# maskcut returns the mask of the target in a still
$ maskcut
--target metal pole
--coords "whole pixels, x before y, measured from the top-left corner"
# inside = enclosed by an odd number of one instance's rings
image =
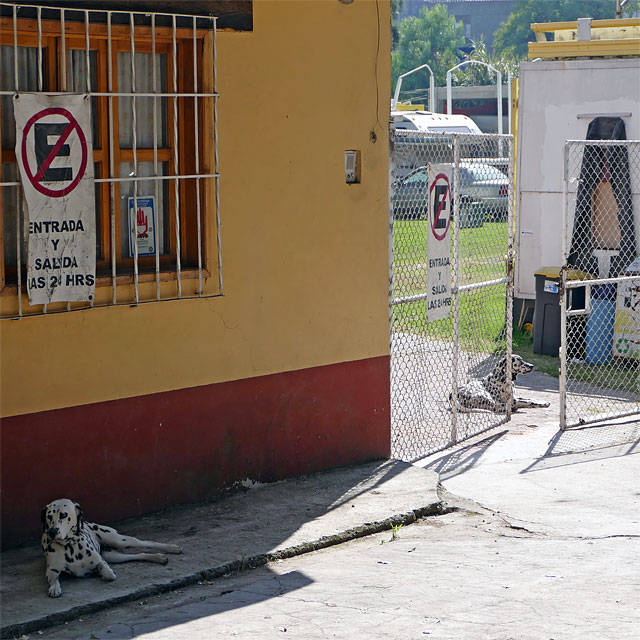
[[[402,83],[404,78],[418,71],[427,68],[430,74],[430,103],[431,111],[433,111],[435,87],[434,74],[432,69],[428,64],[424,64],[399,76],[397,80],[394,95],[391,106],[392,110],[396,109]]]
[[[388,310],[389,344],[390,362],[389,381],[392,391],[395,385],[394,374],[395,370],[394,349],[394,279],[393,275],[394,267],[394,246],[393,242],[394,236],[393,198],[394,192],[393,178],[395,171],[395,162],[396,156],[394,147],[395,139],[395,134],[393,128],[389,127],[389,155],[388,178],[388,299],[389,308]],[[391,425],[390,442],[390,450],[392,456],[396,455],[394,444],[395,444],[395,403],[392,398],[391,403],[389,420]]]
[[[560,291],[560,304],[561,316],[560,339],[560,362],[559,395],[560,411],[559,422],[560,430],[564,431],[567,425],[566,406],[567,380],[567,336],[566,325],[567,319],[566,296],[566,266],[568,239],[567,237],[568,217],[568,162],[569,146],[566,142],[563,148],[563,191],[562,214],[562,261]]]
[[[507,86],[508,108],[508,132],[510,136],[513,133],[512,130],[512,75],[509,70],[507,78]]]
[[[429,101],[429,107],[431,113],[435,113],[435,80],[433,72],[431,72],[430,77]]]
[[[513,151],[514,143],[514,138],[509,138],[508,143],[509,162],[508,167],[508,204],[509,202],[508,228],[507,275],[508,279],[506,287],[506,366],[506,376],[507,380],[511,380],[512,369],[513,335],[513,302],[515,257],[514,250],[514,223],[515,225],[513,184],[514,176],[514,155]],[[511,419],[513,395],[513,386],[509,385],[510,398],[507,404],[506,417],[507,421]]]
[[[458,415],[456,398],[458,383],[459,348],[459,266],[458,262],[459,252],[459,218],[460,150],[459,138],[456,134],[452,134],[454,143],[453,208],[453,249],[451,257],[452,297],[452,369],[451,388],[452,394],[450,444],[456,444],[458,437],[457,425]]]
[[[496,69],[497,79],[497,105],[498,127],[498,134],[501,135],[503,134],[503,118],[502,89],[502,75],[499,70]]]

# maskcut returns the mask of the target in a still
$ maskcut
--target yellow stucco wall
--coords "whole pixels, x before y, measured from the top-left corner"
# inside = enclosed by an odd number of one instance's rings
[[[387,124],[390,95],[390,18],[388,1],[358,0],[347,6],[337,0],[254,0],[254,31],[218,33],[220,173],[224,297],[117,307],[1,321],[1,412],[8,416],[201,385],[388,354]],[[345,185],[344,150],[359,149],[362,153],[362,184]],[[372,129],[377,135],[377,143],[369,140]]]

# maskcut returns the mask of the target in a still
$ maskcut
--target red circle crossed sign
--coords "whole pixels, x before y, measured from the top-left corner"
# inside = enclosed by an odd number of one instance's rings
[[[50,107],[42,110],[33,115],[27,122],[24,128],[22,142],[22,160],[25,172],[32,185],[38,192],[51,197],[62,197],[75,189],[85,172],[88,159],[88,154],[86,138],[78,122],[68,110],[60,107]],[[60,115],[67,119],[68,123],[49,153],[35,173],[30,169],[27,152],[27,137],[34,124],[39,120],[49,115]],[[66,141],[75,130],[79,138],[81,149],[81,160],[77,175],[67,186],[61,189],[51,189],[40,184],[44,175]]]
[[[443,240],[447,234],[451,223],[452,213],[450,208],[449,214],[446,226],[440,234],[437,229],[437,224],[440,220],[440,216],[447,201],[451,202],[451,190],[449,180],[446,174],[441,173],[436,175],[434,180],[430,187],[430,198],[438,180],[443,179],[446,184],[446,190],[438,205],[438,209],[436,213],[435,208],[435,204],[434,202],[433,218],[430,222],[431,229],[434,235],[437,240]]]

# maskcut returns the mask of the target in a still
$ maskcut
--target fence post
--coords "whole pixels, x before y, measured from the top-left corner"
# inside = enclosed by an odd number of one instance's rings
[[[506,351],[506,379],[511,380],[512,369],[513,337],[513,306],[514,272],[515,260],[514,247],[515,206],[513,185],[514,177],[514,164],[513,151],[514,139],[510,136],[508,143],[509,162],[508,167],[508,213],[507,217],[508,233],[508,243],[506,263],[506,274],[507,278],[506,289],[506,325],[505,329]],[[509,386],[510,397],[506,410],[506,420],[510,421],[512,412],[513,387]]]
[[[452,339],[453,345],[451,391],[452,395],[451,410],[451,430],[450,439],[452,445],[458,441],[457,422],[458,415],[456,398],[458,383],[459,345],[459,239],[459,217],[460,149],[458,134],[452,134],[454,146],[453,189],[453,249],[451,259],[451,272],[452,286],[451,290],[452,300]]]
[[[567,378],[567,342],[566,273],[568,246],[568,166],[569,144],[567,141],[563,148],[563,189],[562,212],[562,249],[560,279],[560,309],[561,313],[560,334],[560,364],[559,387],[559,424],[561,432],[566,429],[566,400]]]

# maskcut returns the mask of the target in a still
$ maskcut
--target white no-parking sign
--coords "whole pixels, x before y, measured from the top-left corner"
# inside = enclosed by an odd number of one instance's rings
[[[451,248],[451,237],[450,232],[453,215],[452,205],[451,174],[450,166],[442,164],[430,164],[428,168],[429,192],[429,223],[427,248],[428,254],[427,297],[427,323],[449,317],[451,306],[451,268],[450,264]]]
[[[92,300],[95,292],[95,260],[96,252],[95,201],[90,99],[82,95],[73,94],[50,96],[43,94],[20,93],[13,100],[16,128],[16,153],[26,206],[25,232],[28,236],[27,286],[30,304],[44,304],[61,301],[79,301]]]

